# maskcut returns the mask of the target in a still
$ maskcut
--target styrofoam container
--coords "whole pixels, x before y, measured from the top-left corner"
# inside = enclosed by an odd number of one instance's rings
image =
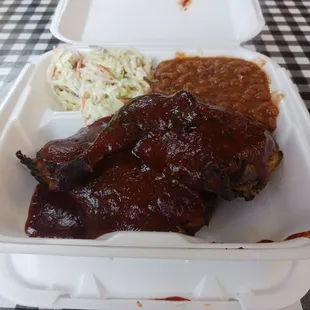
[[[0,169],[1,173],[0,184],[1,207],[0,212],[0,252],[62,255],[71,256],[153,258],[169,259],[274,260],[289,260],[310,258],[310,239],[302,239],[266,244],[257,244],[261,239],[283,240],[292,233],[309,230],[310,209],[308,196],[310,180],[309,142],[310,126],[308,113],[296,89],[284,69],[265,56],[241,47],[241,42],[254,36],[262,29],[264,23],[258,2],[254,0],[195,0],[186,11],[182,11],[176,0],[78,0],[61,0],[58,6],[51,27],[52,33],[68,43],[74,43],[71,48],[86,50],[91,45],[114,46],[122,47],[133,45],[146,55],[151,56],[155,63],[175,56],[175,51],[182,51],[192,55],[216,56],[223,55],[253,60],[258,58],[265,61],[264,69],[270,77],[272,90],[285,94],[280,106],[280,114],[275,135],[285,157],[266,188],[250,203],[239,199],[230,202],[221,202],[209,226],[204,228],[193,237],[169,233],[135,232],[117,232],[105,235],[96,240],[68,240],[27,238],[24,229],[29,204],[36,182],[20,164],[13,154],[20,149],[31,157],[46,141],[74,134],[83,124],[79,112],[62,112],[46,80],[46,72],[51,56],[51,52],[44,54],[33,63],[26,67],[0,110]]]
[[[256,244],[261,239],[282,240],[290,234],[310,229],[310,211],[307,186],[310,180],[309,141],[310,125],[308,113],[296,89],[285,70],[263,55],[241,47],[240,43],[251,38],[261,31],[264,21],[257,0],[194,0],[187,11],[183,11],[175,0],[60,0],[51,25],[51,32],[74,49],[87,50],[93,45],[122,47],[133,46],[154,59],[154,63],[173,57],[178,50],[193,55],[216,56],[223,55],[267,62],[263,68],[269,74],[272,90],[285,94],[280,106],[276,138],[284,154],[284,159],[266,188],[251,203],[239,199],[232,202],[222,202],[208,227],[203,228],[194,238],[173,233],[129,232],[115,232],[94,240],[33,239],[25,236],[24,229],[29,204],[36,182],[13,155],[19,149],[31,156],[47,141],[72,134],[84,125],[79,112],[63,112],[46,81],[46,71],[51,58],[51,52],[44,54],[33,63],[26,66],[0,109],[0,253],[0,295],[13,302],[29,306],[54,308],[128,310],[140,308],[154,310],[162,306],[166,310],[178,308],[193,309],[252,309],[263,310],[280,309],[300,299],[310,287],[310,260],[310,243],[309,238],[269,244]],[[153,299],[177,296],[188,298],[192,302],[172,302]]]
[[[309,288],[310,261],[241,262],[237,261],[198,261],[150,259],[106,258],[78,258],[55,256],[46,256],[15,254],[0,254],[0,292],[1,296],[16,303],[33,307],[60,309],[113,309],[127,310],[143,308],[147,310],[164,309],[195,309],[238,310],[270,310],[281,309],[301,299]],[[190,299],[190,301],[178,301],[156,300],[175,296]]]

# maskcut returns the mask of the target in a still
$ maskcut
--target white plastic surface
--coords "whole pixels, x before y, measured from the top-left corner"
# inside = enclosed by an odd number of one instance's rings
[[[310,151],[309,137],[310,129],[309,115],[296,90],[287,76],[286,72],[269,59],[257,53],[238,47],[229,45],[217,48],[184,48],[180,49],[190,55],[218,56],[223,55],[253,60],[263,58],[266,62],[264,68],[270,77],[272,90],[282,92],[285,96],[280,106],[276,138],[284,154],[284,159],[268,185],[254,201],[246,202],[240,199],[230,202],[221,202],[209,226],[198,232],[195,238],[171,233],[129,232],[118,232],[106,235],[96,240],[31,239],[25,236],[24,229],[29,204],[36,182],[14,156],[15,152],[20,149],[28,155],[35,156],[36,151],[46,142],[52,139],[65,137],[76,132],[83,124],[79,112],[62,112],[46,80],[46,71],[52,53],[47,53],[38,58],[36,63],[25,69],[24,74],[4,104],[0,116],[0,128],[3,129],[0,138],[0,195],[1,199],[0,218],[0,252],[47,254],[81,256],[136,257],[187,259],[301,259],[310,257],[310,239],[294,240],[282,243],[266,244],[257,244],[261,239],[282,240],[291,234],[309,229],[310,208],[308,201],[308,186],[310,179],[310,163],[307,159]],[[155,64],[161,61],[175,56],[175,52],[180,51],[179,46],[154,46],[140,48],[141,52],[153,58]],[[59,6],[54,19],[61,24],[65,23],[69,8],[63,5],[72,5],[73,1],[62,1]],[[99,16],[92,14],[92,18],[84,19],[84,29],[94,18],[100,23]],[[247,2],[255,12],[260,12],[254,5],[256,1]],[[99,1],[80,0],[73,3],[94,3]],[[197,0],[192,5],[185,14],[193,10],[195,4],[202,3]],[[223,12],[230,2],[223,0]],[[206,1],[214,5],[217,1]],[[213,241],[221,242],[216,244],[209,243]]]
[[[282,92],[285,96],[281,104],[276,138],[284,154],[284,159],[268,185],[253,202],[246,202],[240,199],[230,202],[221,202],[209,226],[197,233],[197,238],[170,233],[130,232],[118,232],[106,235],[96,240],[79,240],[33,239],[25,236],[24,226],[32,193],[36,183],[27,170],[22,167],[14,155],[19,148],[27,154],[34,156],[36,151],[46,142],[52,139],[65,137],[77,131],[83,124],[79,112],[61,112],[45,78],[46,70],[52,54],[48,53],[39,57],[31,78],[27,74],[22,80],[30,80],[20,96],[14,100],[8,100],[4,107],[15,106],[2,134],[0,142],[0,169],[2,173],[0,181],[0,194],[2,201],[0,212],[0,251],[9,252],[85,256],[167,258],[184,259],[298,259],[310,257],[310,239],[301,239],[271,244],[257,244],[261,239],[282,240],[291,234],[309,229],[310,208],[308,202],[308,189],[305,185],[310,183],[310,163],[307,159],[310,151],[309,139],[310,127],[309,117],[299,96],[284,71],[265,56],[266,64],[264,68],[270,77],[272,89]],[[204,56],[223,55],[255,60],[263,55],[240,48],[231,49],[205,50]],[[174,56],[175,49],[167,47],[148,49],[140,51],[153,57],[155,63]],[[190,54],[195,54],[195,50],[182,50]],[[210,241],[226,242],[215,244]]]
[[[202,46],[238,45],[240,43],[252,38],[262,30],[264,23],[258,0],[193,0],[185,12],[180,5],[180,0],[99,0],[61,0],[57,8],[51,27],[51,31],[54,36],[67,43],[90,44],[126,46],[133,45],[137,47],[146,46],[158,46],[162,45],[195,47]]]
[[[99,309],[136,309],[142,307],[146,309],[155,309],[162,306],[166,309],[175,309],[181,306],[190,309],[207,308],[218,309],[230,307],[237,308],[237,300],[243,310],[263,310],[280,309],[297,301],[308,291],[309,286],[308,279],[310,275],[310,261],[293,262],[289,261],[261,262],[231,262],[219,261],[215,262],[197,261],[137,259],[80,258],[49,256],[21,255],[9,255],[1,254],[0,259],[0,295],[4,298],[19,304],[44,308]],[[171,297],[176,296],[190,299],[191,302],[171,302],[153,299]]]

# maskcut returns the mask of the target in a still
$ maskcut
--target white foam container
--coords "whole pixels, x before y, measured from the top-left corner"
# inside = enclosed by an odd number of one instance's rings
[[[55,256],[41,256],[17,254],[1,254],[0,259],[0,269],[1,273],[0,290],[2,297],[20,304],[35,307],[59,309],[117,309],[128,310],[141,308],[148,310],[165,309],[199,309],[264,310],[281,309],[292,304],[301,299],[309,287],[310,261],[301,261],[247,262],[168,260],[109,258],[78,258]],[[179,296],[190,299],[190,302],[175,302],[153,299],[170,297]]]
[[[285,157],[266,188],[250,203],[239,199],[230,202],[221,202],[209,226],[202,229],[195,238],[172,233],[130,232],[117,232],[105,235],[96,240],[68,240],[27,238],[24,232],[24,226],[32,193],[36,183],[27,170],[22,167],[13,154],[19,149],[31,156],[46,142],[55,138],[65,137],[76,132],[83,124],[80,112],[62,112],[46,80],[46,72],[52,52],[45,53],[25,69],[1,109],[0,118],[1,137],[0,142],[0,193],[2,202],[0,212],[0,250],[6,252],[84,256],[191,259],[285,259],[299,259],[310,258],[310,239],[301,239],[270,244],[257,244],[261,239],[282,240],[291,234],[309,229],[310,209],[308,201],[308,185],[310,181],[310,162],[307,158],[310,151],[309,137],[310,129],[309,114],[285,70],[265,56],[241,47],[240,42],[253,36],[262,29],[264,22],[257,0],[195,0],[186,12],[181,11],[175,0],[112,0],[61,0],[58,6],[51,27],[53,34],[67,42],[74,43],[73,49],[90,49],[85,45],[127,46],[130,42],[143,53],[153,58],[155,64],[162,60],[174,57],[177,50],[191,54],[238,56],[249,60],[260,58],[266,62],[264,69],[270,77],[272,90],[281,92],[285,96],[280,105],[280,114],[275,135]],[[122,22],[108,29],[117,14]],[[160,20],[156,27],[152,20]],[[138,17],[142,28],[135,21]],[[73,24],[72,15],[78,22]],[[174,27],[168,27],[169,21]],[[223,242],[215,244],[210,241]]]
[[[0,195],[1,199],[0,220],[0,294],[20,304],[55,308],[136,309],[142,303],[144,308],[154,309],[162,306],[166,309],[178,307],[197,309],[203,306],[218,309],[224,306],[238,307],[238,303],[229,300],[238,300],[244,309],[278,309],[299,300],[310,288],[309,271],[310,243],[310,239],[299,239],[269,244],[256,244],[261,239],[283,240],[291,234],[309,229],[310,211],[307,186],[310,182],[310,163],[307,159],[310,152],[310,117],[296,89],[285,70],[265,56],[241,47],[240,43],[254,36],[261,31],[264,21],[257,0],[195,0],[185,13],[179,8],[176,0],[60,0],[51,27],[52,33],[75,49],[87,50],[93,45],[125,47],[131,45],[153,58],[155,63],[175,56],[175,52],[182,51],[192,55],[240,57],[249,60],[262,59],[266,62],[264,69],[270,77],[272,90],[281,92],[285,96],[281,103],[276,134],[276,138],[284,154],[284,159],[266,188],[250,203],[240,199],[230,202],[222,202],[208,227],[203,228],[194,238],[173,233],[127,232],[117,232],[103,236],[96,240],[29,239],[24,232],[29,203],[36,183],[27,170],[22,167],[14,155],[19,148],[28,155],[33,155],[46,142],[55,138],[65,137],[77,131],[83,124],[79,112],[62,112],[46,81],[46,72],[51,56],[51,52],[44,54],[25,68],[0,109]],[[175,295],[189,298],[193,302],[185,303],[149,300],[158,297],[168,297]]]

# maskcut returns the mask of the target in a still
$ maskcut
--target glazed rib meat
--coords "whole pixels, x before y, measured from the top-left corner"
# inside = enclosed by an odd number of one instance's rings
[[[69,193],[55,192],[50,191],[46,186],[41,184],[37,186],[30,205],[29,214],[25,229],[26,233],[31,237],[84,238],[93,239],[110,232],[117,231],[167,231],[183,233],[193,235],[204,225],[208,222],[212,213],[215,200],[215,196],[210,194],[203,196],[174,180],[167,179],[162,175],[155,172],[130,153],[130,152],[118,154],[106,160],[101,167],[102,171],[93,180],[82,186],[76,188]]]
[[[85,234],[84,228],[79,216],[77,205],[73,198],[67,193],[61,193],[51,192],[45,185],[39,184],[35,188],[29,208],[28,218],[25,225],[25,231],[28,236],[33,237],[62,238],[84,238]]]
[[[216,107],[200,103],[199,108],[189,112],[186,117],[190,122],[190,127],[186,126],[177,131],[169,131],[164,134],[145,138],[140,140],[134,149],[134,153],[158,172],[163,173],[177,179],[188,186],[198,191],[206,191],[216,193],[226,200],[231,200],[237,197],[243,197],[247,200],[252,200],[268,182],[271,174],[275,169],[281,160],[283,155],[274,139],[265,126],[249,117],[247,117]]]
[[[19,151],[15,154],[21,163],[28,167],[31,173],[36,179],[38,182],[47,184],[51,188],[54,183],[68,184],[72,187],[87,176],[89,172],[87,169],[81,170],[83,167],[79,165],[77,159],[95,140],[101,132],[108,124],[111,119],[111,117],[100,119],[90,126],[82,128],[75,134],[67,138],[54,140],[49,142],[36,153],[36,158],[32,159],[27,157]],[[63,171],[62,175],[60,176],[61,182],[59,178],[58,170]]]
[[[153,94],[139,97],[135,99],[116,114],[107,126],[100,131],[100,121],[98,127],[93,125],[88,129],[81,129],[82,135],[79,133],[67,139],[55,140],[48,143],[38,152],[35,159],[30,159],[18,151],[17,156],[32,172],[39,182],[43,182],[47,184],[51,190],[62,191],[72,188],[89,172],[93,171],[98,163],[104,158],[120,150],[128,149],[134,146],[142,137],[162,131],[170,130],[171,128],[183,126],[184,120],[182,117],[183,112],[195,105],[196,101],[189,93],[181,92],[173,96],[167,96],[159,94]],[[64,156],[58,156],[58,152]],[[96,134],[91,134],[94,130]],[[98,135],[98,128],[100,132]]]
[[[67,144],[66,139],[49,143],[40,150],[36,159],[32,160],[36,176],[54,190],[62,190],[74,187],[75,181],[96,170],[96,166],[104,159],[120,151],[135,148],[135,154],[143,159],[152,168],[180,181],[194,190],[201,190],[215,193],[228,200],[241,196],[248,200],[252,199],[267,183],[272,172],[282,159],[282,153],[271,134],[264,125],[249,117],[221,108],[198,102],[192,95],[185,91],[181,91],[173,96],[167,96],[160,94],[151,94],[137,98],[118,112],[106,127],[102,128],[96,138],[87,145],[82,153],[70,155],[67,160],[61,160],[50,151],[52,144],[61,149]],[[19,153],[19,157],[25,164],[28,159]],[[156,148],[162,150],[157,153]]]
[[[125,152],[114,156],[106,160],[102,167],[102,174],[87,184],[71,191],[72,196],[80,207],[80,216],[87,232],[87,238],[96,238],[100,235],[115,231],[139,231],[168,231],[184,233],[194,235],[207,221],[207,216],[212,209],[213,195],[208,196],[208,201],[203,200],[199,194],[174,180],[168,180],[162,175],[156,173],[129,152]]]
[[[178,132],[167,132],[162,135],[143,139],[134,147],[134,153],[155,170],[178,180],[189,187],[198,191],[206,191],[215,193],[227,200],[231,200],[237,197],[243,197],[247,200],[252,200],[267,183],[272,173],[283,156],[271,136],[253,126],[249,126],[247,134],[240,136],[233,134],[229,135],[213,122],[216,111],[209,110],[208,121],[196,120],[195,125],[190,129]],[[233,132],[240,133],[239,121],[228,122],[226,128]]]

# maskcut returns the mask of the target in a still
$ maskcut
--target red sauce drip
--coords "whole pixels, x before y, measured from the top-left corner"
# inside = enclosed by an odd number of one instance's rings
[[[306,231],[304,232],[296,233],[291,235],[284,240],[286,241],[299,238],[310,238],[310,231]]]
[[[172,301],[176,302],[185,301],[190,301],[190,299],[185,298],[177,296],[170,296],[172,297],[162,298],[156,298],[153,300],[161,300]]]
[[[187,10],[189,6],[192,2],[192,0],[180,0],[179,4],[185,9],[183,10]]]

